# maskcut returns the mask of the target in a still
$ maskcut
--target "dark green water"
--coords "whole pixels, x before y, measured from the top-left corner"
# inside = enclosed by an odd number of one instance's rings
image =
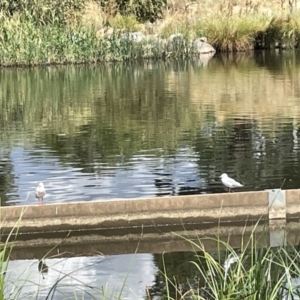
[[[46,203],[100,199],[226,192],[219,179],[220,174],[225,172],[245,184],[244,191],[282,187],[286,189],[300,188],[300,152],[299,145],[300,99],[300,55],[296,52],[257,52],[225,56],[214,56],[206,66],[196,61],[153,62],[33,69],[0,69],[1,90],[0,96],[0,194],[2,205],[15,205],[35,203],[34,190],[39,181],[44,181],[47,191]],[[74,299],[75,293],[79,299],[97,299],[104,294],[116,300],[125,282],[122,299],[147,299],[146,287],[155,300],[164,294],[167,287],[164,276],[158,271],[165,265],[168,276],[180,282],[184,291],[199,284],[199,275],[189,262],[195,259],[195,253],[178,251],[164,255],[148,253],[97,256],[88,256],[46,259],[48,274],[40,274],[37,260],[11,260],[7,274],[6,298],[20,290],[21,299]],[[170,295],[176,299],[175,291],[169,284]],[[104,249],[98,244],[99,252]]]
[[[43,181],[47,190],[46,203],[67,201],[189,194],[196,193],[212,193],[225,191],[219,179],[220,174],[225,172],[244,184],[246,191],[282,187],[287,189],[300,187],[299,166],[300,77],[299,52],[256,52],[254,53],[214,57],[204,66],[198,61],[180,61],[154,62],[32,69],[1,69],[0,74],[1,85],[0,100],[0,193],[2,205],[14,205],[36,203],[34,191],[38,181]]]

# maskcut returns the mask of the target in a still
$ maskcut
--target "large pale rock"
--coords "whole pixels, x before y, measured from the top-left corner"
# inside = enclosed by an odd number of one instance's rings
[[[197,39],[193,42],[193,48],[195,53],[199,54],[214,53],[217,51],[208,43],[207,44],[207,39],[204,37],[202,37]]]

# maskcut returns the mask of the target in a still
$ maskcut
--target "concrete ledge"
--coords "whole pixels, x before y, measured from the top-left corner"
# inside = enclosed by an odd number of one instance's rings
[[[191,244],[181,237],[187,237],[198,240],[200,237],[206,249],[215,249],[216,245],[214,238],[218,236],[226,242],[230,237],[230,244],[238,248],[242,240],[248,240],[255,226],[255,237],[261,245],[275,247],[285,244],[299,244],[300,190],[288,190],[280,192],[281,196],[277,198],[277,189],[269,191],[169,197],[117,200],[51,204],[40,206],[36,205],[26,206],[0,207],[1,226],[0,231],[2,241],[6,240],[12,229],[21,233],[9,238],[14,245],[12,259],[23,258],[41,258],[49,252],[53,255],[71,256],[80,254],[91,255],[98,253],[110,254],[127,253],[135,253],[138,246],[138,252],[191,251]],[[295,222],[286,223],[286,218],[293,218]]]
[[[286,190],[286,217],[289,218],[299,218],[300,210],[300,189],[296,189],[294,190]]]
[[[102,200],[86,202],[77,202],[40,205],[0,207],[0,213],[1,235],[7,234],[15,227],[19,233],[31,233],[36,232],[43,233],[57,231],[63,231],[102,228],[123,228],[185,224],[195,224],[244,221],[249,220],[265,220],[291,218],[300,217],[300,190],[286,190],[275,189],[267,191],[197,195],[130,199]]]
[[[154,227],[146,229],[139,228],[110,231],[107,233],[100,230],[96,230],[85,235],[81,235],[77,233],[69,235],[66,233],[52,233],[52,237],[42,238],[32,238],[15,241],[12,253],[10,260],[21,259],[40,259],[46,256],[49,258],[54,257],[71,257],[81,255],[87,256],[102,255],[114,255],[127,253],[158,253],[180,251],[199,251],[201,247],[199,242],[200,241],[207,251],[213,251],[219,248],[226,249],[222,243],[217,243],[217,236],[221,241],[228,242],[233,247],[239,248],[243,244],[250,239],[251,234],[255,226],[255,242],[261,247],[268,247],[269,243],[268,230],[268,226],[263,224],[256,225],[248,224],[253,222],[244,222],[226,226],[220,226],[212,224],[182,226]],[[196,243],[195,245],[191,241]]]
[[[69,234],[65,232],[53,233],[42,238],[37,238],[33,235],[24,235],[22,239],[13,242],[14,246],[10,258],[11,260],[20,259],[40,259],[47,256],[47,258],[56,257],[72,257],[80,255],[89,256],[102,255],[115,255],[127,253],[158,253],[180,251],[189,251],[194,252],[204,247],[206,251],[215,251],[218,249],[226,249],[222,242],[218,244],[217,240],[227,243],[234,248],[247,247],[251,247],[255,243],[256,247],[262,248],[298,245],[300,241],[299,231],[300,227],[299,222],[293,222],[285,223],[285,220],[276,220],[274,224],[268,226],[265,220],[259,223],[253,222],[243,222],[222,226],[211,224],[205,224],[182,226],[183,225],[162,227],[121,229],[115,230],[96,230],[89,232],[79,232]],[[250,238],[254,238],[252,242],[248,244]]]
[[[232,222],[249,220],[268,219],[268,191],[260,191],[258,192],[230,193],[203,195],[132,199],[120,200],[81,202],[50,204],[42,206],[35,205],[27,206],[1,207],[1,232],[5,234],[9,232],[16,226],[20,233],[41,232],[98,228],[116,228],[167,225],[190,223],[204,223],[208,222],[215,223],[222,221]]]

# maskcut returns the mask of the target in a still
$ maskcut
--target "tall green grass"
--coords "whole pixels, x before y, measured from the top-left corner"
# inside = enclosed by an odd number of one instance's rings
[[[22,211],[21,215],[17,221],[13,228],[8,234],[3,232],[3,230],[2,229],[0,225],[0,238],[1,238],[0,243],[0,300],[5,300],[8,298],[5,294],[5,285],[6,281],[5,277],[8,270],[8,264],[13,248],[14,244],[14,240],[15,240],[18,234],[20,223],[21,220],[26,209]],[[2,220],[2,216],[0,211],[0,224],[1,226]],[[4,233],[6,237],[4,242],[2,242]],[[1,197],[0,200],[1,202]]]
[[[196,26],[196,31],[198,36],[203,35],[207,36],[216,49],[223,52],[227,51],[243,51],[253,49],[258,32],[265,32],[268,25],[268,21],[264,18],[259,16],[251,15],[247,15],[243,17],[238,16],[224,17],[214,18],[210,20],[200,21]]]
[[[137,3],[133,4],[132,8],[127,7],[126,11],[132,14],[105,15],[100,5],[95,2],[90,2],[89,10],[86,9],[87,5],[83,0],[75,0],[71,7],[65,0],[60,9],[53,9],[51,1],[43,4],[33,2],[29,4],[18,1],[23,4],[19,7],[13,6],[14,1],[9,1],[9,7],[0,7],[0,26],[2,33],[0,37],[0,64],[4,66],[27,65],[25,66],[57,64],[94,63],[104,61],[123,61],[149,58],[154,59],[174,57],[192,57],[194,53],[191,46],[194,39],[201,36],[206,36],[211,44],[219,51],[243,51],[255,48],[258,44],[262,48],[271,48],[278,44],[284,47],[297,47],[300,34],[300,24],[298,12],[267,16],[262,13],[249,10],[239,14],[234,14],[230,5],[225,7],[221,5],[218,10],[207,15],[203,14],[197,17],[196,12],[201,14],[201,10],[191,13],[185,8],[182,12],[177,10],[173,15],[167,12],[160,16],[164,19],[152,26],[152,31],[158,35],[138,43],[126,38],[126,32],[141,30],[146,33],[146,24],[140,23],[144,13],[136,11]],[[175,33],[182,33],[185,38],[183,42],[174,47],[170,47],[169,36]],[[103,34],[108,26],[114,29],[112,34],[108,35]],[[160,2],[163,7],[164,2]]]
[[[164,299],[173,299],[223,300],[227,299],[236,300],[247,299],[251,300],[266,299],[270,300],[289,299],[299,299],[295,297],[300,294],[300,287],[297,286],[297,278],[300,278],[300,269],[299,262],[300,258],[299,251],[296,247],[274,247],[262,248],[259,242],[254,229],[251,235],[250,239],[244,241],[240,248],[233,248],[228,242],[222,241],[217,238],[208,238],[210,241],[210,246],[213,243],[217,245],[217,251],[207,251],[201,240],[193,241],[186,239],[194,248],[194,259],[183,264],[193,266],[188,268],[177,266],[177,272],[168,268],[167,254],[163,254],[162,263],[163,267],[161,271],[160,280],[164,280],[166,285],[164,292]],[[189,270],[190,274],[187,275],[188,280],[186,282],[181,275],[181,282],[177,279],[184,270]]]
[[[69,26],[62,27],[57,24],[53,25],[37,26],[31,21],[23,21],[20,19],[2,19],[0,21],[0,25],[3,29],[3,33],[0,38],[0,45],[1,61],[2,65],[30,65],[60,63],[71,63],[97,60],[99,44],[94,32],[89,28],[85,28],[78,26],[73,27]]]

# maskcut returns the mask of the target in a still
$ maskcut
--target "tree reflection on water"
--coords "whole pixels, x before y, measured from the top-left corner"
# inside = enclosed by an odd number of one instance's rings
[[[3,113],[0,118],[1,140],[0,150],[5,152],[0,160],[0,191],[2,203],[10,205],[22,203],[41,176],[48,186],[49,196],[48,201],[59,201],[52,196],[59,192],[53,188],[61,184],[56,182],[58,171],[65,172],[63,180],[72,191],[61,196],[62,201],[74,201],[76,196],[86,200],[100,198],[158,196],[225,192],[218,176],[224,172],[246,185],[242,190],[259,190],[281,187],[284,181],[283,188],[299,188],[298,114],[299,106],[297,98],[300,93],[299,80],[299,61],[295,56],[293,67],[284,64],[281,57],[271,53],[273,64],[278,64],[277,68],[271,68],[269,59],[265,60],[258,54],[238,57],[214,57],[205,68],[194,61],[179,61],[114,64],[97,66],[62,67],[35,69],[13,69],[0,71],[2,88],[0,96],[0,107]],[[82,185],[77,183],[87,181]]]

